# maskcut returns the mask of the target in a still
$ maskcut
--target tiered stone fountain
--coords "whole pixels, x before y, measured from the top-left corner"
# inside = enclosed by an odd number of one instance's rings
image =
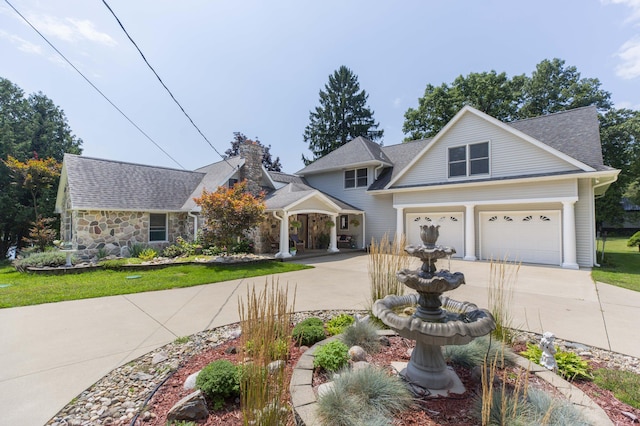
[[[418,270],[401,269],[396,275],[399,281],[408,287],[414,289],[417,293],[401,296],[389,295],[373,304],[373,312],[377,317],[401,336],[417,341],[406,369],[400,373],[413,386],[415,393],[423,393],[425,388],[429,393],[445,395],[450,392],[463,393],[464,388],[460,380],[452,369],[447,368],[443,355],[441,346],[466,344],[478,337],[486,335],[495,329],[495,322],[490,312],[485,309],[479,309],[474,303],[456,301],[441,294],[453,290],[465,283],[464,276],[460,271],[452,273],[447,270],[437,271],[435,264],[438,259],[449,257],[455,253],[455,249],[436,245],[439,225],[422,225],[420,234],[423,244],[417,246],[409,245],[404,249],[409,255],[419,258],[422,262],[422,267]],[[411,316],[404,316],[394,311],[408,306],[415,306],[417,311]]]

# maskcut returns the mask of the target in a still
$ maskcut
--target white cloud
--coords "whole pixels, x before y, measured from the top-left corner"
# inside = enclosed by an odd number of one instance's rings
[[[30,42],[18,36],[8,33],[4,31],[0,30],[0,38],[8,40],[11,44],[15,45],[18,49],[24,52],[32,54],[43,54],[41,46]]]
[[[28,19],[39,31],[48,36],[54,37],[64,41],[71,42],[86,40],[109,46],[114,46],[118,43],[112,37],[105,33],[98,31],[90,20],[79,20],[71,18],[67,18],[63,20],[52,16],[38,15],[31,15]]]
[[[632,11],[629,17],[625,19],[625,23],[631,22],[635,21],[640,20],[640,0],[600,0],[604,4],[611,4],[624,5],[629,7]]]
[[[615,55],[622,59],[622,63],[616,67],[616,74],[620,77],[626,79],[632,79],[640,76],[640,37],[636,36],[622,45]]]

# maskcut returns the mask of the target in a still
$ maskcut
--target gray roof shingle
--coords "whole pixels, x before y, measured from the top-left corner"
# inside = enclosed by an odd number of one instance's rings
[[[354,165],[370,163],[378,163],[382,162],[391,166],[392,162],[386,155],[380,145],[363,137],[358,137],[315,161],[296,173],[302,175],[317,173],[342,168],[349,165]]]
[[[588,106],[551,114],[539,117],[512,122],[506,124],[589,166],[597,170],[604,170],[601,143],[600,139],[598,114],[595,106]]]
[[[72,209],[96,209],[158,211],[179,211],[204,177],[204,173],[99,159],[69,154],[64,155],[64,164],[68,178]]]

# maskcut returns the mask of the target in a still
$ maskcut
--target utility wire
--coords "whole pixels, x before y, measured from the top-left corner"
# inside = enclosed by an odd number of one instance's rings
[[[197,131],[217,154],[231,167],[234,168],[227,160],[214,146],[195,123],[193,120],[173,94],[149,62],[137,44],[132,38],[127,31],[118,17],[109,5],[106,0],[102,0],[103,3],[113,16],[120,27],[133,45],[137,50],[148,67],[153,73],[172,99],[178,106],[182,112]]]
[[[77,73],[81,75],[86,82],[90,85],[129,122],[152,143],[181,168],[185,169],[178,161],[169,154],[133,121],[92,82],[68,59],[23,15],[7,0],[4,1],[36,32],[36,33],[70,65]]]

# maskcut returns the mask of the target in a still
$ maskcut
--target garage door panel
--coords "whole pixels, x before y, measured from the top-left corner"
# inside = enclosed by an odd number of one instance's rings
[[[480,239],[481,259],[505,259],[530,263],[561,264],[561,241],[560,237],[561,223],[560,211],[529,211],[527,212],[502,212],[484,213],[480,214],[481,230]]]
[[[408,244],[417,245],[422,244],[420,237],[420,225],[440,225],[437,244],[454,248],[457,252],[453,257],[464,257],[464,226],[463,213],[458,212],[448,213],[407,213],[406,217],[407,225],[407,240]]]

